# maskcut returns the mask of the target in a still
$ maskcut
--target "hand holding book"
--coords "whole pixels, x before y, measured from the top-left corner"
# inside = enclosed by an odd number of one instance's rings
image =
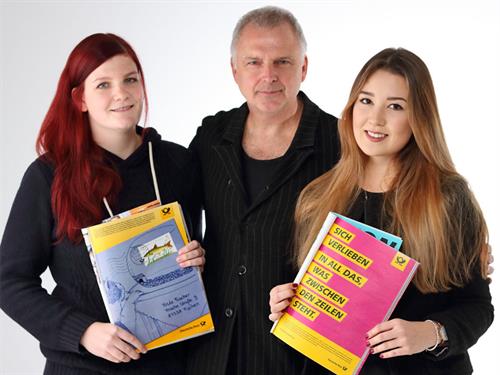
[[[370,353],[375,354],[379,354],[381,358],[389,358],[406,355],[410,355],[422,352],[431,347],[436,343],[436,337],[434,325],[431,321],[408,321],[401,319],[392,319],[378,324],[367,333],[367,345],[371,347]]]
[[[82,336],[80,343],[88,351],[94,355],[115,363],[128,362],[132,359],[136,360],[141,357],[137,350],[144,354],[148,351],[146,348],[135,336],[123,329],[113,324],[109,323],[93,322],[86,330]]]
[[[198,241],[194,240],[183,247],[178,251],[178,257],[175,259],[181,268],[196,266],[200,268],[200,271],[202,271],[205,263],[205,251]]]
[[[80,341],[81,345],[88,351],[93,354],[109,361],[117,363],[122,362],[128,362],[131,360],[136,360],[140,358],[140,353],[145,354],[147,349],[135,336],[120,327],[111,323],[93,322],[85,331]],[[201,246],[198,241],[192,241],[177,251],[179,255],[176,260],[180,267],[184,268],[188,267],[197,266],[202,270],[205,263],[205,251]]]
[[[291,299],[295,296],[297,287],[298,285],[294,283],[289,283],[276,286],[270,290],[270,298],[269,302],[271,314],[269,315],[269,319],[274,322],[278,320],[284,313],[290,304]]]

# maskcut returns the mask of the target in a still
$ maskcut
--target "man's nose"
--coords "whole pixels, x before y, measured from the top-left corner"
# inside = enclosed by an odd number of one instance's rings
[[[270,82],[274,82],[277,81],[278,77],[277,73],[276,68],[272,62],[263,65],[263,70],[262,74],[264,79]]]

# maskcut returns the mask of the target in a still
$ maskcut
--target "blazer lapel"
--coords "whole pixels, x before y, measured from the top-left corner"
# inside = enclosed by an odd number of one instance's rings
[[[229,176],[228,184],[233,184],[240,194],[243,202],[247,203],[247,194],[244,185],[242,173],[241,150],[241,143],[245,122],[248,115],[248,108],[246,104],[243,104],[229,123],[222,138],[223,140],[221,144],[213,146],[214,150],[218,156]]]

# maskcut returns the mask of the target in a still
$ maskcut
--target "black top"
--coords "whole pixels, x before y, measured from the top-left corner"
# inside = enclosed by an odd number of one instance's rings
[[[243,156],[242,161],[243,178],[248,197],[249,205],[262,193],[269,188],[269,184],[270,184],[284,157],[282,157],[266,160],[260,160],[251,158],[244,150],[242,153]]]
[[[156,374],[179,374],[184,372],[184,358],[179,344],[153,350],[141,356],[140,360],[121,364],[116,364],[94,356],[79,345],[82,334],[92,322],[109,322],[84,242],[75,245],[66,238],[55,244],[54,229],[54,218],[50,201],[50,191],[53,178],[53,167],[39,157],[29,167],[24,176],[13,204],[0,247],[0,307],[12,318],[39,340],[42,352],[53,366],[46,373],[57,371],[67,374],[95,371],[102,373],[139,373]],[[182,206],[194,239],[200,236],[199,224],[200,214],[198,168],[190,153],[184,147],[162,140],[153,128],[148,128],[142,145],[125,161],[106,151],[106,156],[115,166],[121,177],[123,185],[116,205],[111,208],[115,214],[156,199],[149,163],[147,141],[153,142],[154,161],[162,203],[178,200]],[[40,276],[48,267],[57,284],[51,295],[42,287]],[[103,219],[108,215],[103,208]]]
[[[384,228],[386,224],[381,216],[382,209],[383,205],[384,193],[378,193],[361,190],[361,191],[354,203],[349,213],[349,217],[355,220],[359,221],[376,228]]]
[[[293,214],[297,197],[306,184],[332,167],[338,161],[337,123],[334,117],[322,111],[301,92],[298,97],[304,103],[302,116],[297,131],[280,165],[269,182],[269,189],[264,191],[249,204],[243,174],[241,141],[248,112],[248,105],[205,118],[190,146],[200,160],[203,180],[206,227],[204,242],[207,261],[204,273],[205,285],[215,326],[215,332],[192,341],[187,373],[209,375],[301,374],[305,361],[299,353],[269,333],[272,324],[269,320],[269,292],[272,287],[293,280],[295,271],[291,261],[291,243]],[[231,355],[235,371],[227,372],[227,363]]]
[[[424,321],[428,319],[437,321],[445,326],[448,336],[448,349],[438,356],[426,351],[409,356],[402,356],[389,359],[381,359],[376,355],[370,355],[361,370],[360,375],[422,375],[429,374],[452,375],[467,375],[472,373],[472,366],[467,351],[489,327],[493,320],[493,308],[487,280],[481,278],[477,271],[472,280],[462,288],[453,287],[449,292],[444,292],[423,294],[411,283],[401,298],[390,319],[399,318],[410,321]],[[347,216],[364,223],[379,228],[386,229],[387,219],[381,217],[384,197],[384,193],[373,193],[362,191]],[[462,191],[451,184],[445,191],[456,196],[448,200],[460,204],[459,211],[463,214],[456,219],[463,221],[463,225],[467,225],[467,213],[473,209],[472,203],[452,191]],[[310,375],[320,375],[329,373],[322,367],[309,360],[305,374]],[[402,250],[404,252],[404,235]]]

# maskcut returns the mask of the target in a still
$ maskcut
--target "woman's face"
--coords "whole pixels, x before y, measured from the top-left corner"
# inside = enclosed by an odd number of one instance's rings
[[[353,131],[358,147],[371,159],[390,162],[406,145],[413,134],[409,124],[408,115],[408,100],[409,90],[405,79],[401,76],[382,70],[378,70],[367,80],[358,97],[353,109]]]
[[[91,127],[94,137],[100,138],[120,132],[127,132],[134,131],[141,115],[144,95],[140,75],[134,62],[131,58],[125,55],[118,55],[109,59],[93,71],[84,82],[84,91],[82,101],[82,111],[88,112]]]

